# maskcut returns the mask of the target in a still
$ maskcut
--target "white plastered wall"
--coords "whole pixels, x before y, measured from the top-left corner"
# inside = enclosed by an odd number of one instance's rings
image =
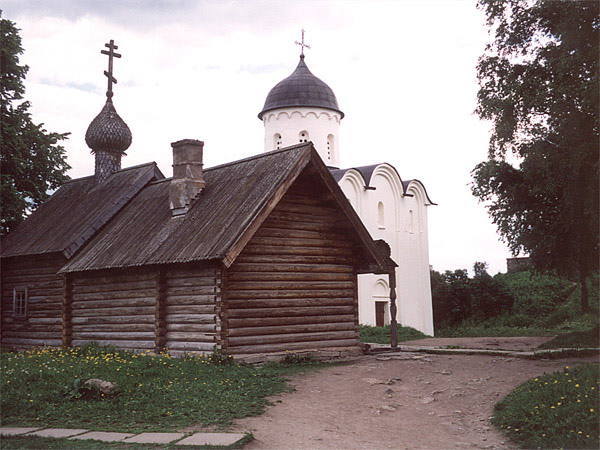
[[[403,189],[401,181],[393,167],[387,164],[380,164],[373,173],[369,185],[375,189],[364,190],[365,183],[359,172],[354,169],[347,171],[339,183],[341,188],[374,239],[383,239],[391,246],[391,258],[399,264],[396,272],[397,284],[397,302],[398,308],[397,319],[400,324],[412,327],[433,336],[433,323],[429,268],[427,222],[427,198],[422,185],[417,182],[411,182],[406,193],[413,196],[403,196]],[[375,301],[381,300],[379,291],[383,282],[387,286],[387,276],[383,275],[364,274],[359,276],[359,320],[361,324],[375,325]],[[387,305],[385,320],[389,324],[389,305]],[[383,206],[383,219],[380,208],[380,202]]]
[[[332,110],[313,107],[289,107],[270,111],[264,114],[262,119],[265,127],[265,135],[264,148],[265,152],[297,144],[304,140],[313,142],[315,148],[327,166],[339,167],[339,136],[340,114]],[[300,136],[304,132],[306,136]]]

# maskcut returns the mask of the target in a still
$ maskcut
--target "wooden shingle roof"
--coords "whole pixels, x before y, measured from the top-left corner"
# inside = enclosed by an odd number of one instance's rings
[[[151,183],[139,192],[89,243],[62,268],[61,273],[115,268],[119,268],[213,260],[219,260],[226,266],[230,266],[251,237],[302,171],[309,166],[321,176],[325,184],[339,203],[351,222],[369,262],[382,267],[386,264],[385,258],[379,254],[372,239],[312,146],[310,142],[204,170],[206,186],[193,202],[187,214],[173,218],[169,206],[169,179]]]
[[[17,256],[61,253],[68,259],[81,247],[151,180],[164,179],[163,175],[154,162],[143,165],[127,168],[113,174],[103,183],[96,185],[93,176],[72,180],[64,184],[45,202],[23,222],[1,240],[1,258]]]

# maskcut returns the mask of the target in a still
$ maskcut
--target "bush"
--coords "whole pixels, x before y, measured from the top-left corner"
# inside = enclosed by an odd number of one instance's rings
[[[474,278],[469,278],[466,268],[442,274],[432,270],[431,275],[434,327],[440,329],[454,326],[467,319],[472,318],[479,320],[484,320],[504,314],[510,311],[515,300],[514,294],[504,282],[498,277],[492,277],[486,272],[487,263],[475,262],[474,267]]]
[[[564,371],[546,375],[528,381],[517,388],[496,405],[492,422],[525,448],[599,448],[599,416],[598,412],[600,371],[597,364],[591,363],[572,369],[567,366]]]

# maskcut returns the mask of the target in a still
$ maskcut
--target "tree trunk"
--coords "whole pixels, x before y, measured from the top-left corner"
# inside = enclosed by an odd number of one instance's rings
[[[581,309],[582,313],[590,312],[589,311],[588,290],[587,291],[586,276],[584,270],[580,270],[580,274],[581,296]]]

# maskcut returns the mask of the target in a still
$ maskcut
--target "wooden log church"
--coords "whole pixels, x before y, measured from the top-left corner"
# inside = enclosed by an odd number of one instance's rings
[[[310,142],[203,170],[203,141],[185,140],[172,143],[174,175],[167,180],[154,163],[121,169],[121,156],[131,143],[131,131],[115,111],[112,99],[112,74],[110,70],[106,105],[87,130],[86,141],[96,158],[95,175],[67,182],[22,223],[1,240],[1,343],[5,347],[76,346],[94,342],[138,351],[209,352],[220,349],[234,355],[332,349],[359,351],[357,277],[359,273],[393,273],[395,264],[379,243],[375,243]],[[112,59],[116,47],[111,40],[108,53]]]

